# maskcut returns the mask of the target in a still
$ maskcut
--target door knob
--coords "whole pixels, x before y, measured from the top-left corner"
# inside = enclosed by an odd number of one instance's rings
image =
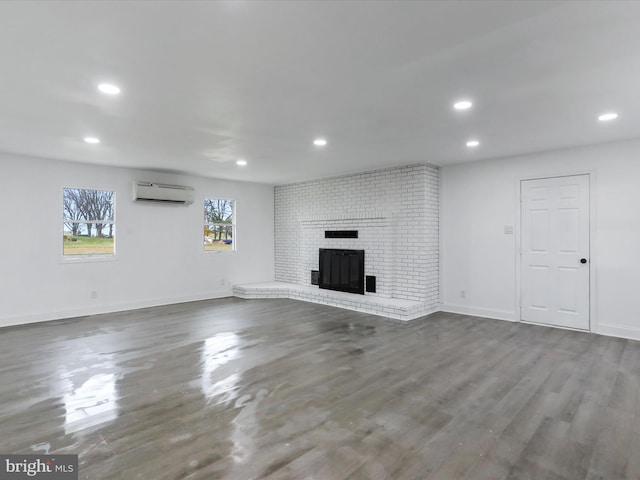
[[[587,259],[585,258],[581,258],[580,261],[581,264],[585,264],[587,263]]]

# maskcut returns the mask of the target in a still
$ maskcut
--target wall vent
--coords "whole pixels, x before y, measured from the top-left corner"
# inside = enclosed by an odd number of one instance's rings
[[[325,238],[358,238],[358,231],[356,230],[344,230],[334,231],[326,230],[325,233]]]
[[[366,276],[365,279],[365,286],[366,292],[373,293],[377,292],[376,291],[376,276]]]

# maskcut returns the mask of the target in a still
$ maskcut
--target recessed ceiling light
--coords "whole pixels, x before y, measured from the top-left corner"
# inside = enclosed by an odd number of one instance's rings
[[[121,90],[118,86],[111,84],[104,83],[98,85],[98,89],[103,93],[111,95],[115,95],[119,94]]]
[[[247,161],[242,159],[238,159],[240,160],[237,160],[236,164],[240,166],[245,166],[247,165]]]
[[[85,137],[84,140],[87,143],[92,144],[96,144],[100,143],[100,140],[98,138],[94,137]]]
[[[466,142],[466,146],[470,148],[478,147],[480,143],[479,141],[474,139],[475,140],[470,140]]]
[[[461,100],[454,103],[454,108],[457,110],[464,110],[468,109],[472,107],[472,102],[468,100]]]
[[[609,121],[613,120],[617,118],[618,118],[618,114],[614,112],[610,112],[602,114],[598,117],[599,122],[600,121],[604,121],[602,122]]]
[[[313,142],[315,146],[322,147],[327,145],[327,140],[323,138],[316,138]]]

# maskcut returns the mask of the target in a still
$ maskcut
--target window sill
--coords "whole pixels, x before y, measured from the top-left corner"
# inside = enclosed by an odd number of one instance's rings
[[[59,263],[62,264],[68,264],[91,263],[113,262],[117,260],[117,258],[115,254],[111,255],[96,255],[74,256],[65,256],[60,258]]]

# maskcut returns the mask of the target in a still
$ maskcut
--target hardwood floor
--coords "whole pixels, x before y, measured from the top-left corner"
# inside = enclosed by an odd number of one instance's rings
[[[93,479],[439,479],[536,479],[639,479],[640,475],[640,342],[535,326],[440,313],[407,324],[359,313],[290,300],[243,300],[230,298],[0,329],[0,453],[79,453],[80,478]]]

